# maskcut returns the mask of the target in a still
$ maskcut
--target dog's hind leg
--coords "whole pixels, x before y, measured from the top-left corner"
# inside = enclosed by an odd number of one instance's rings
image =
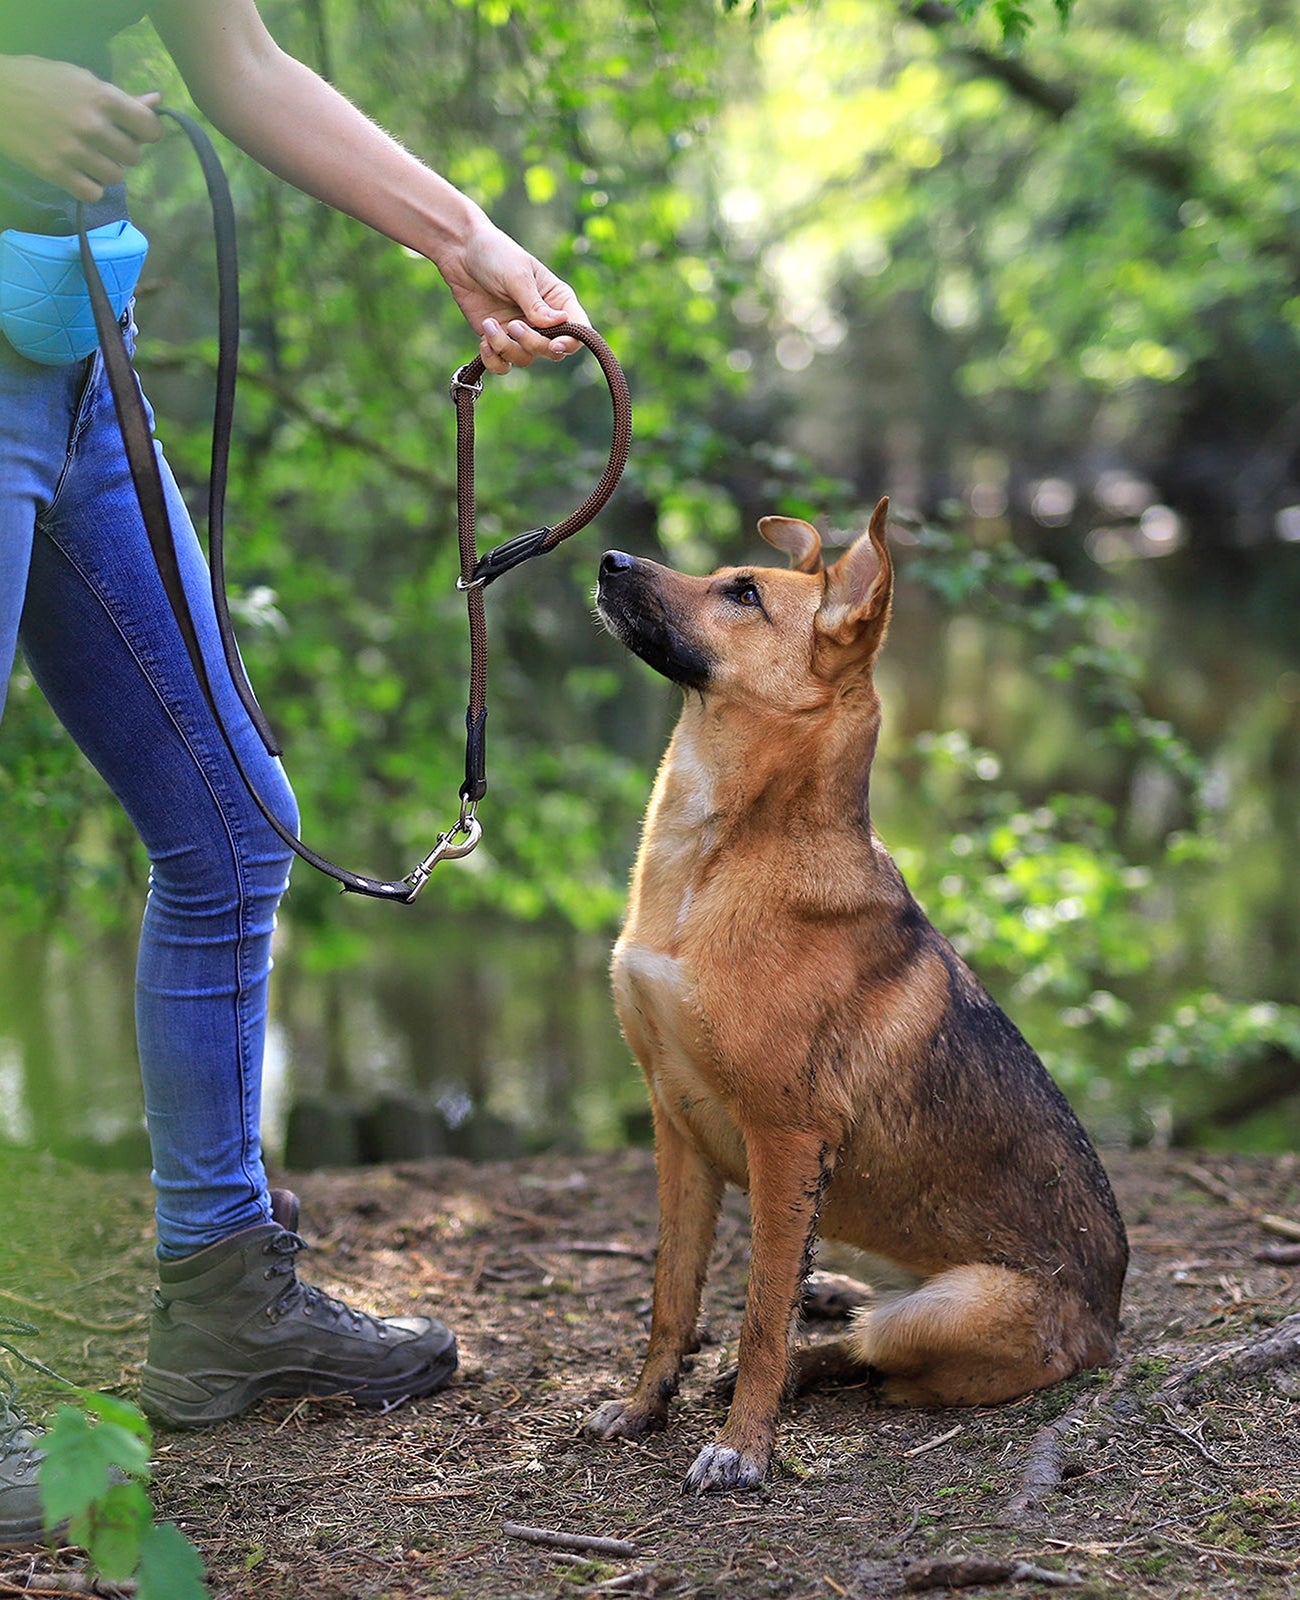
[[[997,1265],[978,1263],[949,1268],[883,1306],[859,1312],[848,1336],[835,1343],[880,1381],[879,1396],[885,1403],[932,1406],[987,1405],[1011,1400],[1106,1358],[1106,1344],[1081,1306],[1051,1281]],[[816,1352],[809,1351],[809,1380],[815,1379]]]
[[[586,1431],[600,1438],[635,1438],[664,1425],[669,1403],[677,1391],[684,1358],[694,1347],[699,1307],[723,1189],[723,1180],[673,1124],[655,1100],[655,1141],[659,1204],[659,1230],[650,1339],[642,1371],[630,1396],[605,1403],[585,1423]]]
[[[820,1202],[832,1172],[834,1149],[818,1135],[782,1129],[778,1135],[748,1135],[746,1140],[752,1225],[750,1281],[741,1333],[736,1384],[727,1420],[716,1441],[701,1452],[685,1479],[684,1492],[756,1487],[766,1474],[774,1441],[779,1405],[787,1384],[802,1281],[808,1271]]]

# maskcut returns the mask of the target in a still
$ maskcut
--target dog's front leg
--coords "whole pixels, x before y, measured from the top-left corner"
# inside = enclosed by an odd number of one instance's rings
[[[683,1492],[756,1487],[766,1475],[774,1442],[779,1407],[789,1374],[801,1285],[808,1270],[820,1202],[833,1170],[834,1149],[829,1142],[814,1134],[782,1129],[777,1135],[766,1130],[747,1136],[752,1236],[748,1293],[741,1333],[736,1385],[727,1420],[716,1441],[701,1452],[684,1481]]]
[[[669,1403],[677,1391],[684,1358],[693,1349],[700,1302],[723,1189],[723,1180],[654,1102],[659,1211],[659,1227],[650,1340],[641,1373],[631,1395],[602,1405],[585,1423],[586,1431],[602,1439],[635,1438],[665,1424]]]

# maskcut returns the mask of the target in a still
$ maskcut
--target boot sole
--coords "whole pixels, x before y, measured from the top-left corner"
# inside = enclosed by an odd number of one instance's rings
[[[145,1365],[141,1377],[141,1407],[153,1421],[175,1429],[201,1428],[236,1417],[263,1399],[346,1396],[363,1409],[386,1410],[433,1393],[446,1386],[457,1370],[458,1356],[455,1339],[425,1367],[406,1375],[384,1380],[351,1380],[345,1376],[306,1369],[291,1369],[255,1374],[216,1372],[181,1375]]]
[[[29,1523],[8,1523],[0,1522],[0,1549],[42,1546],[60,1537],[61,1529],[48,1530],[41,1524],[34,1526]]]

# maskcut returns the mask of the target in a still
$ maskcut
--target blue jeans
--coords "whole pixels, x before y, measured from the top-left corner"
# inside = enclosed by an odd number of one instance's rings
[[[137,963],[136,1023],[157,1197],[159,1254],[170,1259],[186,1255],[270,1217],[259,1125],[271,934],[292,857],[254,806],[212,721],[162,588],[135,495],[101,357],[61,367],[37,366],[16,353],[0,335],[0,711],[17,642],[55,713],[119,799],[148,851],[151,876]],[[182,572],[226,725],[261,792],[291,829],[297,827],[295,800],[278,761],[268,755],[235,693],[222,657],[203,554],[171,474],[157,445]]]

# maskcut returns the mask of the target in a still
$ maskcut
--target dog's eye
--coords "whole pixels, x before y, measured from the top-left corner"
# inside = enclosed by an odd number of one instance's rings
[[[734,592],[734,597],[737,603],[743,606],[752,607],[761,606],[761,599],[757,586],[750,581],[739,586]]]

